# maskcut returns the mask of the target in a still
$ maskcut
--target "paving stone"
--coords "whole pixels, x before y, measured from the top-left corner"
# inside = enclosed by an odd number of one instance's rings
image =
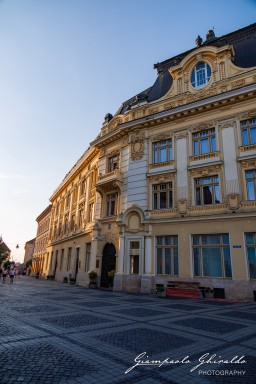
[[[207,318],[197,317],[187,319],[183,320],[175,321],[172,323],[179,325],[192,328],[201,330],[218,334],[224,334],[230,332],[234,332],[241,329],[246,327],[246,325],[239,324],[225,321],[211,319]]]
[[[86,326],[93,325],[101,323],[107,323],[111,321],[110,319],[106,319],[98,317],[93,315],[85,314],[78,314],[76,315],[64,315],[57,317],[47,318],[41,319],[45,322],[48,323],[65,328],[70,328]]]
[[[134,317],[146,317],[157,316],[166,315],[166,312],[161,311],[147,308],[143,308],[133,307],[134,308],[129,308],[116,311],[115,313],[120,313],[118,314],[126,315]]]
[[[165,352],[175,348],[185,346],[194,343],[194,341],[188,338],[181,337],[174,334],[167,333],[162,331],[157,331],[153,329],[137,328],[129,330],[120,332],[114,332],[106,333],[95,338],[102,342],[107,343],[113,346],[121,348],[137,353],[141,353],[145,351],[149,354],[153,354],[159,352]]]

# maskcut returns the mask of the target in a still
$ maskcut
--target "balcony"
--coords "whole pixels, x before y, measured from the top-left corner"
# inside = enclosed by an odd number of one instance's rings
[[[99,174],[97,183],[96,184],[96,190],[101,193],[102,189],[105,192],[116,189],[117,186],[120,190],[120,188],[123,183],[123,177],[121,171],[118,169],[116,169],[112,171],[104,174]]]

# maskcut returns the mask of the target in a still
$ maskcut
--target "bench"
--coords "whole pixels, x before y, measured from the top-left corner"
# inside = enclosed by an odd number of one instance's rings
[[[188,282],[182,281],[168,281],[167,283],[166,296],[169,297],[179,297],[183,298],[200,299],[201,295],[200,288],[200,284],[201,283],[192,281]]]

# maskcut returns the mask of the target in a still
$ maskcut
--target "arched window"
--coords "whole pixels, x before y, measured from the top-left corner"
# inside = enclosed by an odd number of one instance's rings
[[[210,66],[206,63],[202,62],[202,63],[197,64],[194,68],[191,75],[191,83],[194,88],[198,88],[202,87],[208,83],[210,79],[211,75],[211,70]]]

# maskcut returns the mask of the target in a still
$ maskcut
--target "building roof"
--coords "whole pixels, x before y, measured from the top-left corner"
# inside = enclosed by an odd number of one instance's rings
[[[220,37],[216,37],[213,31],[209,31],[206,36],[206,40],[201,42],[200,47],[208,46],[221,47],[229,44],[233,45],[234,51],[233,63],[239,67],[248,68],[256,66],[256,23],[253,24],[238,30]],[[171,75],[168,70],[170,67],[178,65],[186,56],[198,48],[198,46],[162,62],[154,65],[158,72],[158,76],[153,86],[136,95],[123,103],[115,115],[123,114],[133,106],[144,101],[149,102],[156,101],[165,95],[172,86],[173,80]]]
[[[32,239],[26,242],[25,245],[25,246],[29,244],[34,244],[36,239],[35,237],[34,239]]]
[[[7,245],[3,242],[1,242],[1,245],[4,250],[9,253],[11,252],[11,251]]]
[[[37,223],[38,222],[41,220],[51,212],[52,205],[51,204],[45,209],[44,209],[36,219]]]

